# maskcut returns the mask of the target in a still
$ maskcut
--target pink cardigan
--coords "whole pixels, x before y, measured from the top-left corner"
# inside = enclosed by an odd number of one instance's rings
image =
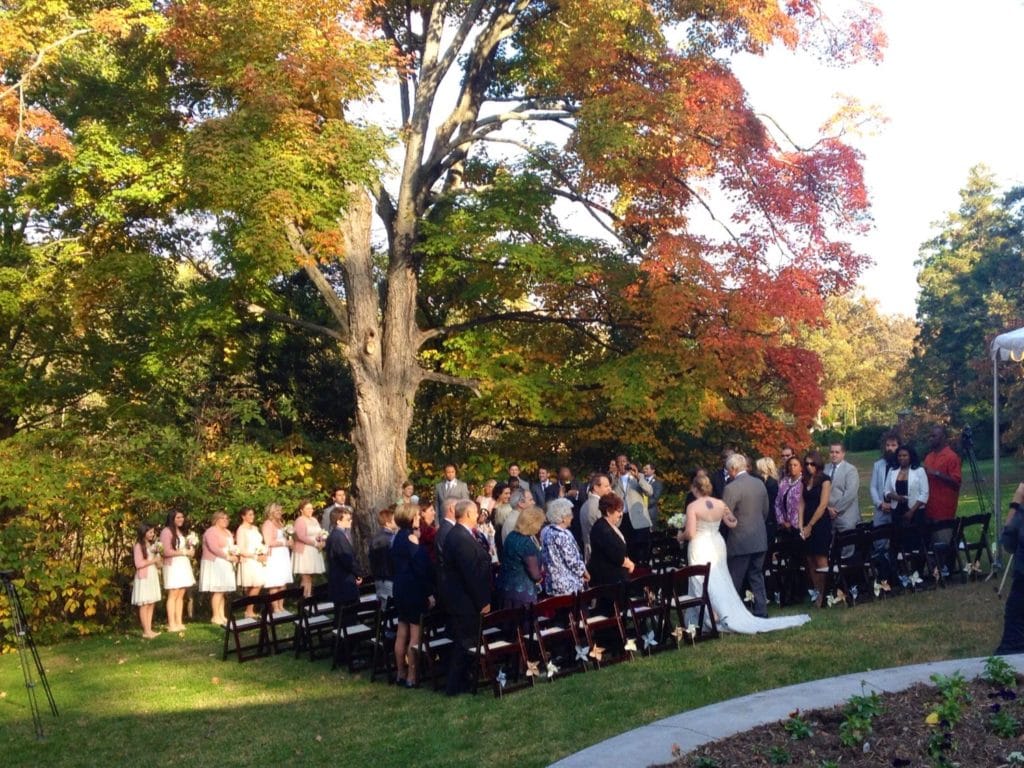
[[[306,546],[310,546],[316,548],[317,541],[315,535],[311,535],[307,530],[309,522],[315,520],[312,517],[308,518],[300,515],[294,523],[295,539],[293,551],[300,556],[303,553]]]
[[[169,527],[164,527],[161,532],[160,537],[160,541],[164,549],[163,557],[166,559],[171,557],[180,556],[186,556],[186,549],[178,550],[175,547],[174,537]]]
[[[148,551],[144,551],[142,546],[137,541],[133,547],[133,557],[136,570],[136,577],[142,580],[148,577],[149,573],[149,569],[157,560],[156,556],[151,557],[147,557]]]
[[[212,561],[218,558],[228,558],[227,547],[233,543],[233,536],[229,530],[212,526],[203,533],[202,560]]]

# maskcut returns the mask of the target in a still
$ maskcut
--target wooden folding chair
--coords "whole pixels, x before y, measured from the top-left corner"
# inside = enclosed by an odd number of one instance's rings
[[[622,584],[606,584],[592,587],[580,593],[578,601],[578,618],[589,649],[589,655],[596,667],[620,661],[627,657],[627,637],[623,620],[624,602],[624,588]],[[600,642],[609,643],[607,647],[600,646]],[[614,649],[614,653],[606,653]]]
[[[960,517],[947,520],[937,521],[930,521],[927,525],[925,542],[927,567],[933,579],[938,586],[945,587],[947,580],[957,574],[959,570],[959,559],[957,555],[957,548],[962,535],[961,531],[962,523]]]
[[[292,587],[271,595],[264,595],[264,621],[268,634],[270,646],[275,654],[294,647],[296,641],[298,625],[297,603],[303,596],[303,591],[301,587]],[[274,612],[272,608],[272,602],[283,601],[283,610]],[[286,632],[282,631],[286,628],[291,628]]]
[[[854,606],[861,589],[867,589],[865,573],[866,562],[865,557],[865,547],[869,537],[861,530],[852,529],[844,531],[834,531],[830,545],[825,569],[817,569],[818,573],[825,572],[825,594],[833,600],[839,600],[847,605]]]
[[[928,573],[927,541],[928,529],[926,524],[919,522],[897,526],[894,532],[893,547],[895,554],[896,576],[905,590],[918,591],[924,586],[924,580]]]
[[[873,527],[864,533],[867,548],[867,576],[869,591],[877,599],[884,599],[893,595],[898,575],[895,565],[894,540],[895,534],[895,526],[891,523]]]
[[[576,648],[581,646],[577,608],[577,594],[548,597],[535,604],[531,613],[530,632],[526,639],[538,650],[541,668],[538,673],[550,680],[559,676],[563,676],[579,669],[586,669],[586,664],[579,664],[576,658]],[[560,647],[564,652],[558,654]]]
[[[632,637],[627,637],[627,647],[631,639],[634,644],[626,649],[639,653],[650,655],[666,647],[671,606],[670,575],[653,573],[632,579],[625,586],[625,605],[631,619]]]
[[[391,680],[394,664],[394,651],[397,632],[397,616],[392,597],[379,602],[374,623],[373,652],[370,677],[371,682],[375,680],[377,674],[383,672],[386,680]]]
[[[989,537],[989,530],[992,513],[983,513],[960,518],[961,522],[960,538],[957,545],[958,553],[962,553],[964,560],[962,567],[965,581],[969,578],[979,578],[983,575],[981,563],[983,555],[988,559],[988,567],[986,576],[992,573],[993,565],[992,552]]]
[[[434,690],[438,690],[444,687],[447,658],[451,651],[453,642],[448,635],[446,614],[438,606],[422,614],[420,626],[421,630],[418,651],[418,659],[420,663],[420,681],[431,679]]]
[[[296,659],[303,652],[308,652],[311,661],[315,660],[321,652],[330,652],[333,646],[333,636],[335,605],[329,598],[327,583],[315,585],[310,598],[300,598],[297,608],[297,617],[296,638],[294,650]]]
[[[227,613],[228,620],[224,632],[222,660],[226,660],[229,653],[236,654],[238,661],[241,662],[269,655],[264,610],[264,596],[257,595],[238,598],[231,601]],[[245,617],[246,608],[256,608],[257,618]],[[243,636],[250,637],[254,634],[257,636],[255,642],[244,643]],[[229,647],[229,642],[233,638],[233,649]]]
[[[479,631],[476,646],[469,651],[477,658],[475,691],[479,689],[482,680],[489,682],[496,697],[534,684],[533,677],[525,674],[527,667],[527,658],[522,628],[527,625],[529,615],[526,608],[521,606],[494,611],[481,615]]]
[[[683,636],[690,633],[690,625],[687,621],[686,611],[693,610],[697,611],[697,620],[693,627],[691,637],[693,642],[720,637],[716,617],[710,603],[708,584],[710,576],[710,562],[686,566],[671,573],[669,582],[670,596],[669,600],[671,612],[675,613],[675,627],[671,633],[679,647],[683,644]]]
[[[374,595],[372,600],[360,600],[335,606],[335,620],[333,632],[332,670],[337,668],[344,660],[350,673],[355,673],[357,666],[357,660],[364,659],[368,665],[372,662],[373,655],[372,642],[376,634],[374,625],[380,601]],[[363,647],[367,650],[361,657],[359,652]]]

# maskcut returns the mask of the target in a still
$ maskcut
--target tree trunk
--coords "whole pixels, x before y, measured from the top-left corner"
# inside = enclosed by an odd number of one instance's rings
[[[366,553],[369,539],[378,529],[377,511],[394,503],[407,476],[407,438],[412,421],[415,396],[423,374],[416,356],[421,333],[415,323],[416,278],[411,269],[391,267],[383,292],[374,280],[370,236],[372,205],[365,193],[360,193],[341,225],[345,241],[343,269],[350,334],[346,351],[355,384],[355,425],[351,438],[356,454],[355,488],[358,497],[354,523],[357,552]]]

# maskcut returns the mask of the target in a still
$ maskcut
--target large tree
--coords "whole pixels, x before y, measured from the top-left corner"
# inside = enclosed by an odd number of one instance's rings
[[[734,51],[761,53],[770,45],[813,46],[838,63],[880,52],[873,8],[834,23],[818,2],[647,3],[628,0],[408,2],[183,0],[170,6],[173,44],[191,100],[187,175],[194,210],[214,214],[212,276],[230,280],[238,300],[259,316],[320,332],[339,343],[354,378],[357,481],[365,511],[390,500],[406,471],[406,442],[417,392],[424,380],[473,387],[482,407],[529,424],[574,421],[591,431],[653,436],[656,423],[667,419],[690,431],[718,421],[763,443],[775,438],[783,420],[804,430],[820,404],[816,357],[787,340],[784,329],[820,321],[825,296],[850,286],[863,262],[841,238],[865,225],[867,202],[857,153],[836,135],[824,135],[811,147],[792,146],[751,107],[727,60]],[[318,327],[279,302],[270,287],[298,263],[332,313],[332,323]],[[590,230],[569,223],[589,216]],[[376,220],[380,251],[371,243]]]

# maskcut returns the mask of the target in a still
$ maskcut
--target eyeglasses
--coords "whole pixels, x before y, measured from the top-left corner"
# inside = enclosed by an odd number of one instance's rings
[[[804,466],[809,467],[815,467],[817,466],[815,462],[811,461],[804,462]]]

